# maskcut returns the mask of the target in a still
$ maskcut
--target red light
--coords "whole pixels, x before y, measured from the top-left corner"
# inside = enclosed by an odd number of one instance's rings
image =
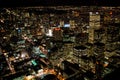
[[[57,31],[62,29],[58,28],[54,28],[54,30],[58,30]]]
[[[112,12],[108,13],[111,15],[112,15]]]

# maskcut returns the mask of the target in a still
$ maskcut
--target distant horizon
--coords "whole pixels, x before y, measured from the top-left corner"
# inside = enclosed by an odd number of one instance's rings
[[[19,9],[24,8],[25,9],[34,8],[32,9],[36,8],[37,10],[37,8],[44,9],[57,9],[55,10],[59,9],[63,9],[61,8],[67,9],[69,8],[74,9],[85,8],[86,7],[91,8],[95,7],[94,8],[96,7],[101,8],[107,8],[105,9],[109,8],[113,9],[111,8],[120,8],[120,6],[94,6],[96,5],[92,6],[94,5],[88,6],[79,6],[69,5],[59,6],[55,6],[51,5],[53,6],[47,5],[49,6],[45,6],[39,5],[41,6],[0,6],[0,9],[5,8],[10,8],[14,9],[21,8]]]

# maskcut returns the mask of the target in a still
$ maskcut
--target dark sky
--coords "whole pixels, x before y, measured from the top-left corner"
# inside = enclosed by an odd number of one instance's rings
[[[119,1],[120,0],[0,0],[0,5],[1,7],[5,7],[12,6],[10,7],[14,6],[16,7],[29,6],[71,6],[69,5],[76,6],[120,6]]]

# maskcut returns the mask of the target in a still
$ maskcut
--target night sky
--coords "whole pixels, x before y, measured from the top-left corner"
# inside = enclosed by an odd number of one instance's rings
[[[12,7],[13,6],[17,7],[28,6],[120,6],[119,1],[120,0],[0,0],[0,6],[3,7]]]

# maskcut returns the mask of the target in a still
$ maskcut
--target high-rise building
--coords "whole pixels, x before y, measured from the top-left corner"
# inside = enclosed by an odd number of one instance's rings
[[[100,15],[97,11],[96,13],[90,12],[89,15],[89,27],[90,25],[89,30],[89,42],[92,43],[94,42],[94,30],[101,28],[100,27]]]
[[[53,32],[53,36],[55,41],[61,41],[63,38],[63,30],[62,32],[61,28],[54,28]]]
[[[64,25],[64,21],[60,21],[60,27],[63,27]]]
[[[71,28],[75,28],[75,21],[74,20],[70,20],[69,23],[71,27]]]

